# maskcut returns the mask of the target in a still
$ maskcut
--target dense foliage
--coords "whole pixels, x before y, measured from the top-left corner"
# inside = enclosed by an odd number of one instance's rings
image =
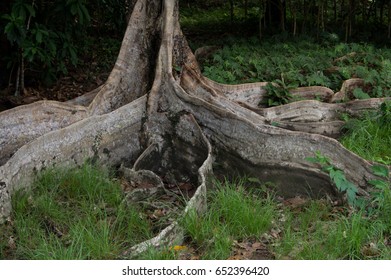
[[[1,83],[5,84],[7,77],[16,89],[16,95],[24,91],[25,74],[30,80],[34,78],[47,84],[53,82],[59,74],[67,74],[67,68],[78,65],[79,57],[87,53],[90,46],[88,37],[92,34],[96,37],[100,36],[121,37],[126,26],[128,10],[132,1],[124,0],[96,0],[92,1],[80,0],[69,0],[65,1],[55,0],[50,1],[34,0],[15,0],[1,4],[0,17],[0,28],[2,36],[0,48],[2,53],[1,64]]]
[[[204,74],[219,82],[232,84],[239,83],[262,81],[274,81],[291,87],[319,85],[329,87],[335,91],[339,90],[344,80],[351,78],[363,78],[366,85],[362,90],[374,97],[385,96],[391,87],[390,77],[391,69],[391,51],[387,48],[377,48],[370,44],[346,43],[336,42],[332,44],[326,42],[318,43],[308,38],[298,38],[280,43],[277,37],[259,43],[256,38],[250,38],[229,42],[212,56],[204,65]],[[358,99],[363,97],[357,91]]]

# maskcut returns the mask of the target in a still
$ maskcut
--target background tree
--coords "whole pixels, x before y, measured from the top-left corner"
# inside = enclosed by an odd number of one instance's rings
[[[2,22],[2,48],[6,55],[2,57],[2,68],[8,69],[9,83],[12,83],[15,90],[15,95],[20,95],[24,92],[25,72],[30,81],[37,80],[47,85],[52,83],[61,75],[67,75],[69,67],[75,67],[79,63],[79,55],[89,51],[88,40],[84,39],[92,33],[96,36],[109,35],[115,37],[121,36],[126,27],[129,11],[134,3],[130,0],[94,1],[76,0],[58,1],[60,0],[44,1],[16,0],[2,3],[1,9],[2,13]],[[7,44],[4,36],[9,40]]]

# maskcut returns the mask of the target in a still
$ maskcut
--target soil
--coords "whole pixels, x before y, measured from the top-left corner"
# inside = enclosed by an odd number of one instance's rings
[[[136,206],[144,217],[149,221],[152,226],[152,233],[157,234],[176,220],[182,212],[186,205],[186,202],[189,201],[196,191],[197,187],[190,183],[186,182],[175,184],[170,184],[164,181],[164,188],[159,189],[148,183],[140,183],[134,186],[128,180],[121,178],[121,185],[126,197],[126,200],[131,204]],[[134,192],[138,190],[142,192]]]
[[[62,102],[70,100],[82,95],[102,85],[106,80],[110,72],[102,73],[94,73],[92,64],[90,69],[81,68],[69,73],[70,75],[59,78],[54,85],[47,87],[38,84],[34,85],[26,86],[23,95],[15,96],[15,89],[12,87],[0,89],[0,112],[21,105],[29,104],[41,100],[53,100]]]

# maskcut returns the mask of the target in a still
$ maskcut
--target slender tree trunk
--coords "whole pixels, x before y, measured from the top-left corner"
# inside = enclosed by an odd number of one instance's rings
[[[266,16],[265,14],[266,8],[265,10],[266,3],[265,5],[265,0],[259,0],[259,36],[260,40],[262,40],[263,34],[263,25],[265,25],[265,20]]]
[[[286,9],[285,0],[280,0],[279,3],[280,19],[280,25],[282,32],[285,32],[285,23],[286,13]]]
[[[295,7],[295,4],[297,3],[293,3],[293,0],[290,0],[290,8],[293,18],[293,36],[296,36],[297,32],[297,7]]]
[[[24,54],[23,46],[19,46],[20,50],[19,51],[19,64],[16,85],[15,96],[19,96],[23,94],[25,90],[25,75],[24,77],[25,69],[25,62],[23,52]],[[27,21],[26,29],[26,33],[28,33],[30,29],[31,19],[32,18],[31,14],[30,14]],[[34,8],[35,4],[35,0],[32,1],[32,5]]]
[[[380,1],[380,5],[379,10],[380,10],[379,14],[380,24],[383,25],[384,15],[384,9],[385,1]]]
[[[234,21],[234,0],[231,0],[229,1],[230,5],[230,17],[231,25],[233,25]]]
[[[355,19],[356,5],[355,0],[349,0],[348,5],[349,3],[348,10],[348,11],[346,19],[346,23],[345,38],[346,43],[348,40],[352,35],[352,30]]]
[[[20,87],[21,73],[21,61],[22,61],[20,57],[21,57],[21,54],[19,54],[18,57],[19,57],[18,62],[19,65],[18,66],[16,79],[15,86],[15,91],[14,96],[20,96],[21,91]]]
[[[267,20],[269,24],[269,27],[273,27],[282,31],[285,31],[285,13],[286,13],[285,9],[286,7],[285,0],[269,0],[267,1],[266,10]]]
[[[21,57],[21,61],[20,70],[21,68],[20,75],[20,94],[22,94],[23,95],[25,91],[25,61],[23,56]]]
[[[316,34],[317,40],[319,40],[319,36],[321,23],[321,3],[317,8],[318,13],[317,11],[316,27]]]
[[[325,13],[327,13],[328,7],[328,2],[329,1],[325,0],[323,2],[322,0],[321,15],[321,31],[324,32],[325,30]]]
[[[302,33],[305,32],[307,24],[309,20],[309,16],[310,4],[306,1],[308,0],[304,0],[303,3],[304,7],[303,8],[303,12],[304,12],[302,24],[301,31]]]
[[[390,39],[391,37],[391,2],[389,2],[388,5],[388,39]]]
[[[347,10],[346,12],[345,5],[345,0],[341,0],[340,5],[340,17],[343,22],[345,18],[345,13],[349,12]]]
[[[268,17],[268,26],[271,27],[272,25],[272,17],[273,19],[272,12],[272,0],[267,0],[267,5],[266,7],[267,11],[266,13]]]

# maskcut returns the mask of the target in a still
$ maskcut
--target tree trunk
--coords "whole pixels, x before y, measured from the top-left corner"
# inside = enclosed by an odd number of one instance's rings
[[[391,3],[389,3],[388,6],[388,37],[386,38],[390,39],[391,37]]]
[[[284,19],[285,9],[285,4],[282,3],[281,0],[268,0],[266,4],[266,12],[265,14],[267,18],[268,23],[268,27],[278,28],[283,31],[283,27],[285,18]]]
[[[19,107],[0,113],[0,220],[5,221],[9,217],[11,210],[10,196],[19,188],[27,188],[38,171],[50,166],[81,166],[87,159],[109,166],[125,165],[135,171],[148,170],[162,177],[170,177],[177,182],[190,182],[198,187],[195,194],[188,203],[185,212],[194,207],[198,212],[205,209],[206,192],[210,187],[211,175],[245,174],[265,182],[272,181],[280,195],[288,197],[299,195],[313,196],[336,195],[336,190],[325,173],[315,164],[304,160],[318,151],[330,158],[333,164],[344,171],[347,178],[359,187],[359,194],[365,196],[369,188],[368,180],[376,178],[371,171],[371,163],[346,150],[338,141],[325,135],[335,136],[343,123],[338,119],[341,113],[359,114],[363,110],[379,106],[383,99],[373,99],[343,103],[325,103],[343,99],[347,92],[362,81],[358,79],[346,82],[339,93],[334,94],[330,89],[321,87],[299,88],[291,94],[311,99],[320,93],[324,102],[306,100],[272,108],[258,108],[257,104],[264,98],[266,82],[241,85],[222,85],[203,77],[178,23],[178,0],[138,0],[134,7],[117,61],[105,85],[85,98],[66,103],[43,101]],[[148,245],[157,246],[171,244],[181,239],[181,230],[176,221],[154,238],[130,249],[124,253],[124,257],[129,257],[146,249]]]
[[[303,0],[303,16],[301,30],[301,34],[306,33],[307,23],[311,20],[309,19],[310,15],[310,10],[311,2],[312,1],[308,2],[305,0]]]
[[[229,1],[230,5],[230,20],[232,26],[234,22],[234,1],[232,0]]]
[[[263,26],[266,26],[266,5],[265,0],[259,0],[259,39],[262,40],[263,34]]]
[[[248,16],[248,0],[244,0],[244,16],[246,20]]]

